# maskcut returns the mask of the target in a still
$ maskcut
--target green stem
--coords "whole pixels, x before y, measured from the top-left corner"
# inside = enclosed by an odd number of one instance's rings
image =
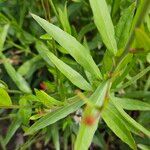
[[[61,21],[59,19],[59,16],[54,4],[52,0],[49,0],[50,6],[51,4],[52,10],[53,10],[55,15],[57,16],[55,17],[59,20],[57,21]]]
[[[44,2],[45,1],[41,0],[41,2],[45,15],[45,19],[48,20],[47,15],[47,14]]]

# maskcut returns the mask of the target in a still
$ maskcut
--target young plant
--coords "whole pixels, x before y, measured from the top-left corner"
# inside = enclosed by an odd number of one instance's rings
[[[72,12],[67,11],[67,3],[62,10],[61,6],[51,0],[45,4],[50,4],[57,20],[57,25],[51,22],[50,14],[46,14],[46,8],[43,0],[42,6],[48,19],[46,20],[34,14],[30,14],[34,19],[46,32],[40,39],[34,38],[35,48],[37,54],[31,59],[24,62],[17,72],[11,64],[7,61],[3,51],[8,29],[8,25],[4,26],[1,33],[0,50],[0,57],[4,62],[4,66],[9,75],[22,93],[18,104],[14,105],[8,94],[9,90],[0,82],[0,107],[19,108],[5,138],[2,138],[2,145],[5,147],[18,128],[23,124],[24,135],[29,136],[29,140],[22,146],[22,150],[34,142],[34,138],[40,140],[40,136],[47,144],[51,138],[57,150],[61,149],[61,144],[59,138],[61,128],[64,134],[64,143],[66,149],[70,135],[72,149],[79,150],[87,150],[100,136],[98,132],[104,121],[110,130],[105,127],[109,132],[105,135],[111,135],[111,131],[132,149],[136,150],[138,148],[144,149],[148,145],[144,145],[133,137],[138,137],[146,139],[150,138],[150,131],[143,126],[141,121],[137,122],[128,112],[144,111],[150,111],[150,105],[147,100],[149,97],[150,77],[145,76],[150,72],[149,60],[150,46],[150,36],[146,32],[150,33],[149,12],[150,0],[142,0],[131,2],[126,2],[122,0],[116,0],[112,2],[108,2],[105,0],[89,0],[89,3],[84,1],[76,1],[80,9],[80,4],[93,13],[92,22],[90,22],[80,30],[79,35],[69,21],[69,17]],[[35,94],[31,94],[31,90],[28,84],[24,78],[29,79],[34,76],[34,72],[46,65],[49,75],[53,77],[52,82],[41,82],[40,86],[43,90],[34,89]],[[79,122],[78,130],[74,127],[75,123],[68,117],[85,106],[84,111]],[[93,31],[93,40],[90,36],[86,38],[86,33]],[[110,138],[106,143],[99,146],[104,149]],[[34,121],[32,125],[28,122],[31,120]],[[145,20],[142,22],[141,20],[145,15]],[[4,97],[7,100],[3,102]],[[46,135],[44,138],[40,135]],[[114,16],[121,13],[122,15]],[[70,5],[75,9],[74,5]],[[79,92],[75,92],[77,88]],[[144,82],[148,79],[147,83]],[[59,125],[63,126],[62,129]]]

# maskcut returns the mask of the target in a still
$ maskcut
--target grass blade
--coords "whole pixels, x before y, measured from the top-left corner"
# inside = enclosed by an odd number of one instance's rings
[[[110,15],[107,5],[106,1],[104,0],[90,0],[90,4],[93,12],[94,18],[95,23],[101,35],[103,41],[107,48],[111,53],[115,55],[117,52],[117,44],[115,39],[115,35],[114,28]]]

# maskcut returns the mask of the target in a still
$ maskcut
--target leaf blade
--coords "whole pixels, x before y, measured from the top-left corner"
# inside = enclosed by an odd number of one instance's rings
[[[91,85],[77,72],[69,66],[59,59],[52,53],[48,50],[46,46],[40,42],[38,42],[36,46],[38,51],[40,54],[43,53],[47,59],[44,59],[48,62],[51,62],[56,66],[58,70],[62,72],[73,84],[80,88],[84,90],[91,91],[92,89]]]
[[[2,88],[0,88],[0,106],[11,106],[12,104],[12,103],[11,99],[6,91]]]
[[[45,116],[40,119],[35,123],[27,130],[25,134],[27,134],[25,135],[31,134],[45,127],[58,121],[59,120],[64,118],[71,113],[75,111],[83,105],[85,103],[80,99],[77,97],[79,96],[75,96],[75,97],[68,99],[68,103],[69,101],[73,101],[60,108],[51,113],[49,113]]]
[[[71,56],[82,66],[92,74],[99,79],[103,78],[102,77],[100,71],[96,65],[93,59],[86,51],[85,47],[82,45],[73,37],[59,28],[43,19],[33,14],[31,14],[32,16],[46,32],[52,36],[62,47],[66,49]],[[85,56],[86,54],[86,58]]]
[[[116,104],[117,102],[120,106],[121,107],[124,109],[129,110],[137,110],[146,111],[150,111],[150,104],[145,102],[143,102],[139,100],[130,99],[126,98],[118,98],[116,96],[114,100]]]
[[[141,125],[138,123],[132,118],[122,109],[118,103],[115,102],[117,101],[112,100],[116,98],[112,97],[111,100],[112,101],[114,105],[123,117],[132,125],[138,130],[142,132],[149,137],[150,137],[150,131],[149,131]]]
[[[119,117],[115,114],[111,108],[110,106],[109,108],[109,104],[108,104],[105,109],[104,109],[102,113],[102,117],[110,129],[123,141],[129,145],[132,149],[136,149],[136,146],[133,138],[131,134],[128,129]]]
[[[94,18],[95,23],[102,37],[102,39],[107,48],[111,53],[115,55],[117,52],[117,44],[115,38],[114,26],[113,25],[109,12],[107,5],[105,0],[89,0],[90,2],[91,7],[93,12]]]
[[[98,118],[97,116],[95,123],[91,126],[86,125],[84,122],[84,121],[82,121],[79,131],[77,135],[77,139],[76,140],[74,149],[77,150],[87,150],[90,145],[92,141],[92,139],[96,130],[97,129],[100,116]],[[94,105],[98,105],[99,107],[102,106],[103,103],[106,95],[107,90],[109,83],[109,81],[102,83],[96,90],[92,96],[90,97],[90,101],[93,102]],[[95,108],[87,107],[84,112],[83,116],[83,120],[87,117],[92,115],[92,116],[96,115],[97,111],[96,112]]]

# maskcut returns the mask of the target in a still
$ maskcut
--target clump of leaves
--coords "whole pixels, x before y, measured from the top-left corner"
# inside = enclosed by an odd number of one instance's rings
[[[44,9],[46,20],[34,14],[30,14],[34,19],[46,32],[39,39],[27,33],[20,27],[21,33],[31,38],[34,45],[35,53],[30,50],[30,44],[21,42],[17,46],[13,41],[9,41],[10,35],[9,28],[13,29],[14,24],[18,27],[17,22],[13,23],[6,17],[1,14],[2,18],[6,25],[1,26],[0,57],[5,70],[18,90],[10,90],[2,80],[0,83],[0,107],[14,109],[15,115],[6,135],[2,140],[1,144],[4,149],[19,127],[21,127],[25,135],[29,137],[26,143],[22,144],[21,149],[25,149],[34,143],[36,138],[39,140],[44,139],[46,145],[52,139],[55,149],[59,150],[61,147],[59,136],[64,136],[64,149],[68,149],[68,141],[71,141],[72,148],[76,150],[87,150],[91,145],[91,143],[102,148],[109,147],[100,133],[99,130],[104,122],[107,124],[105,134],[113,137],[112,132],[132,149],[148,149],[148,145],[143,143],[143,139],[148,140],[150,132],[146,127],[145,121],[147,113],[150,109],[149,98],[150,78],[149,74],[150,70],[149,62],[150,46],[150,27],[150,19],[149,10],[150,4],[149,0],[142,0],[131,2],[120,0],[109,2],[105,0],[89,0],[89,3],[85,1],[77,1],[68,7],[59,2],[54,3],[50,0],[45,3],[42,0],[42,6]],[[27,55],[33,54],[32,59],[24,61],[17,71],[5,55],[12,44],[21,50],[26,44]],[[95,23],[88,22],[88,24],[82,26],[79,34],[75,27],[70,24],[68,19],[74,16],[73,12],[79,11],[83,5],[86,11],[90,10],[94,16],[89,18]],[[45,67],[48,75],[52,77],[45,82],[41,81],[40,86],[42,90],[35,89],[39,81],[34,76],[39,73],[38,78],[43,80],[40,73]],[[81,116],[81,120],[76,125],[72,118],[72,114],[81,108],[85,108]],[[48,7],[51,6],[55,17],[51,19]],[[140,111],[144,111],[138,116],[133,116],[130,112],[136,113]],[[15,102],[15,94],[17,98],[20,102]],[[101,144],[98,144],[97,140],[101,140]],[[34,81],[35,86],[30,87]],[[14,93],[9,97],[8,93]],[[90,31],[92,35],[87,35]],[[138,118],[138,122],[133,118]],[[140,20],[144,17],[143,22]],[[75,92],[77,88],[79,92]]]

